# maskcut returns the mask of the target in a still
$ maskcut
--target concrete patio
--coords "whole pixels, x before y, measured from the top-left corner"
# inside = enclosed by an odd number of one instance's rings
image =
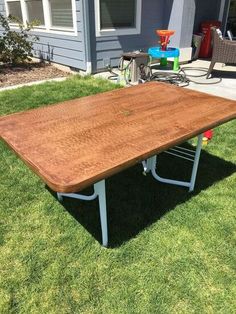
[[[198,77],[189,77],[194,81],[198,83],[191,82],[187,88],[203,92],[214,95],[236,100],[236,66],[221,64],[223,63],[216,63],[215,67],[210,78],[206,80],[206,76],[197,78]],[[186,69],[186,74],[196,76],[204,73],[201,71],[197,70],[197,68],[202,68],[206,70],[206,72],[209,67],[210,61],[208,60],[200,60],[200,59],[187,64],[183,64],[179,67]],[[108,72],[102,72],[94,75],[95,77],[99,77],[108,78],[111,74]],[[113,69],[115,73],[119,74],[119,71],[117,69]],[[196,68],[191,70],[185,68]]]
[[[187,88],[193,89],[210,94],[236,100],[236,66],[225,65],[221,63],[217,63],[212,73],[212,76],[207,80],[206,77],[198,78],[200,79],[192,78],[201,84],[198,84],[190,82],[190,84]],[[210,61],[201,60],[197,60],[186,66],[197,67],[196,68],[200,67],[208,69]],[[200,73],[195,70],[191,71],[197,74]],[[189,75],[191,72],[188,72]]]

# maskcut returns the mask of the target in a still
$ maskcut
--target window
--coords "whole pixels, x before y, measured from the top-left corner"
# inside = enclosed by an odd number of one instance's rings
[[[7,15],[12,15],[19,18],[23,23],[30,22],[35,20],[39,21],[39,25],[35,30],[39,29],[40,31],[55,32],[63,34],[65,33],[68,34],[77,35],[76,30],[76,5],[75,0],[6,0],[6,7]]]
[[[141,14],[141,0],[95,0],[96,22],[96,36],[104,36],[132,34],[140,34]]]
[[[73,28],[72,9],[72,7],[71,0],[50,0],[51,18],[52,26],[55,27],[60,27]]]
[[[118,28],[131,27],[135,27],[135,0],[123,0],[119,1],[113,0],[100,0],[100,25],[101,29]]]
[[[9,1],[8,4],[8,15],[11,15],[17,18],[21,21],[23,21],[21,9],[21,5],[20,1]]]
[[[26,0],[26,5],[27,11],[28,21],[31,22],[34,20],[35,20],[39,21],[40,25],[45,25],[44,20],[43,5],[42,0]]]

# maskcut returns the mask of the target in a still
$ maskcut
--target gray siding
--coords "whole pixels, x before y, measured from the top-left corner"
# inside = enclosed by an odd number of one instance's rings
[[[0,12],[1,14],[5,14],[5,4],[4,0],[0,0]]]
[[[34,44],[34,55],[41,58],[72,67],[84,70],[86,70],[86,59],[85,44],[84,21],[83,0],[76,0],[76,11],[77,33],[75,36],[67,35],[62,35],[54,33],[42,32],[35,31],[31,33],[39,36],[39,41]],[[5,11],[4,0],[0,0],[0,12],[2,13]]]
[[[183,10],[183,6],[184,0],[166,0],[163,6],[164,15],[163,16],[163,29],[168,29],[175,30],[175,34],[171,37],[170,44],[170,45],[175,47],[179,47],[180,40],[181,34],[182,20]]]
[[[141,31],[141,34],[137,35],[128,35],[116,36],[108,37],[108,36],[96,38],[95,33],[95,25],[94,2],[93,0],[89,2],[90,21],[91,37],[91,48],[92,68],[93,72],[101,70],[108,61],[112,66],[116,66],[118,62],[120,55],[124,52],[131,51],[139,49],[146,51],[150,46],[154,46],[158,44],[158,39],[155,33],[155,29],[160,29],[163,25],[163,4],[164,0],[143,0],[142,3]]]
[[[137,35],[133,35],[106,37],[96,37],[95,33],[94,10],[93,0],[89,0],[89,5],[91,32],[90,31],[91,41],[91,48],[92,70],[95,72],[104,69],[105,65],[109,63],[113,66],[116,66],[120,57],[123,52],[141,49],[145,51],[151,46],[157,45],[158,39],[155,33],[155,29],[173,29],[176,31],[174,36],[171,37],[170,45],[175,47],[182,48],[191,47],[193,32],[197,32],[199,29],[199,25],[202,21],[209,20],[217,20],[219,15],[221,0],[142,0],[142,6],[141,29],[141,34]],[[226,0],[226,8],[228,1],[230,0]],[[225,14],[224,16],[223,24],[225,21]]]
[[[141,49],[145,51],[150,47],[158,44],[158,38],[155,33],[155,29],[173,29],[177,32],[171,38],[170,45],[179,48],[191,47],[192,33],[198,31],[200,23],[205,20],[214,20],[218,18],[221,0],[143,0],[142,5],[141,28],[141,34],[135,35],[131,35],[96,37],[95,32],[95,23],[94,0],[76,0],[77,32],[77,36],[62,35],[50,33],[35,32],[40,38],[39,42],[34,45],[36,56],[79,69],[86,70],[87,62],[92,62],[92,72],[96,72],[104,69],[105,65],[117,66],[119,58],[123,52],[131,51]],[[5,9],[4,4],[4,0],[0,0],[0,12],[4,13]],[[226,0],[225,12],[223,22],[225,22],[227,5],[230,0]]]
[[[63,35],[56,34],[50,33],[37,33],[40,39],[38,43],[34,45],[35,51],[35,55],[51,61],[79,69],[86,70],[86,60],[85,51],[84,34],[83,7],[82,0],[76,0],[76,12],[77,32],[77,36]]]
[[[93,73],[102,69],[109,61],[112,66],[116,66],[121,55],[124,52],[140,49],[147,51],[149,47],[158,45],[158,38],[155,33],[155,29],[175,29],[175,36],[171,37],[170,45],[181,48],[187,47],[191,47],[193,25],[195,10],[195,0],[142,0],[142,6],[141,29],[141,34],[137,35],[133,35],[106,37],[95,37],[94,12],[93,1],[90,2],[90,23],[93,29],[91,32],[92,58],[93,64]]]
[[[175,47],[182,48],[190,47],[191,45],[192,37],[193,25],[195,10],[195,0],[166,0],[164,6],[164,20],[163,25],[164,29],[171,29],[175,30],[175,35],[171,39],[170,44]]]
[[[183,4],[183,11],[181,28],[180,45],[181,48],[188,47],[190,47],[192,42],[192,37],[194,25],[195,9],[195,0],[185,0]]]

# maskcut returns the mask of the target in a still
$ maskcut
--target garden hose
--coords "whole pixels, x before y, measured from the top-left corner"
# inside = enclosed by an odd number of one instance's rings
[[[158,72],[152,73],[151,66],[142,64],[139,67],[139,72],[140,76],[139,83],[144,83],[150,81],[158,81],[176,85],[182,87],[188,86],[190,82],[201,85],[211,85],[220,83],[223,80],[220,77],[217,81],[209,82],[197,81],[192,78],[199,78],[207,76],[208,69],[201,67],[182,67],[177,73],[169,72]],[[118,66],[118,70],[123,74],[124,80],[127,85],[133,85],[130,81],[131,66],[133,61],[132,57],[129,62],[124,67],[124,60],[121,56]],[[120,75],[112,71],[111,67],[107,68],[111,74],[108,79],[112,80],[116,80],[119,82]],[[200,74],[188,74],[187,71],[196,71],[203,72]]]
[[[123,76],[126,84],[128,85],[132,85],[129,81],[130,77],[130,73],[131,69],[130,69],[133,59],[132,57],[129,62],[124,67],[124,60],[122,56],[119,60],[118,66],[118,70],[122,73],[123,71]],[[112,71],[112,66],[111,68],[109,65],[108,70],[111,74],[108,78],[110,80],[117,80],[117,82],[118,82],[120,75]]]
[[[192,82],[196,84],[205,85],[211,85],[220,83],[222,80],[222,78],[220,78],[216,81],[212,82],[199,82],[192,79],[191,78],[191,77],[195,78],[204,77],[207,75],[208,70],[207,68],[199,67],[182,67],[181,69],[180,67],[179,73],[183,74],[184,76],[188,78],[189,82]],[[197,75],[190,74],[186,74],[187,70],[188,72],[189,70],[193,70],[203,72],[203,74]]]
[[[156,81],[163,82],[176,85],[183,87],[185,87],[189,85],[189,80],[186,76],[185,74],[176,73],[160,72],[157,72],[153,73],[148,81]]]
[[[108,70],[111,74],[112,75],[108,76],[108,79],[111,80],[117,80],[119,75],[117,73],[113,72],[111,67],[109,65]]]
[[[145,80],[148,81],[159,81],[171,84],[177,85],[181,87],[185,87],[189,85],[190,82],[201,85],[208,85],[217,84],[223,80],[220,77],[217,81],[211,82],[199,82],[191,78],[197,78],[204,77],[207,75],[208,69],[200,67],[182,67],[179,71],[178,73],[162,72],[156,72],[151,75],[150,79]],[[193,70],[203,72],[203,74],[187,74],[186,72],[190,70]]]

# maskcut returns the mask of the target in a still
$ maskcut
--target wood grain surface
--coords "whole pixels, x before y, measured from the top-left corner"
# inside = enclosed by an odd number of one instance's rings
[[[162,83],[153,82],[132,87],[121,89],[69,101],[58,104],[0,117],[0,136],[18,155],[37,174],[54,190],[60,192],[76,192],[100,180],[108,177],[144,159],[193,137],[208,129],[230,120],[236,117],[236,101],[226,99]]]

